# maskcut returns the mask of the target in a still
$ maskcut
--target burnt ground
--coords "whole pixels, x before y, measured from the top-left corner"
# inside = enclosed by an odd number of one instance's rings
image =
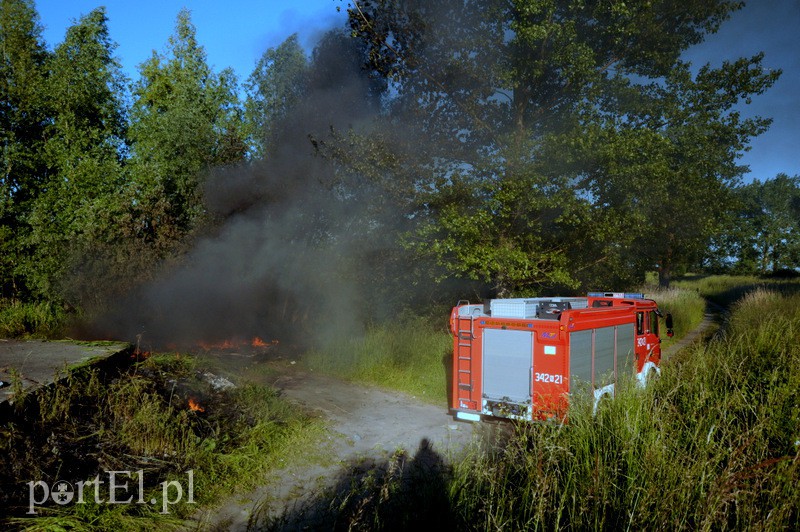
[[[272,528],[333,528],[328,503],[342,489],[347,490],[361,473],[388,468],[399,460],[406,474],[412,475],[424,472],[426,485],[435,485],[447,462],[476,438],[493,430],[484,426],[454,421],[446,406],[426,404],[411,396],[366,385],[350,383],[302,369],[288,358],[266,359],[228,354],[204,355],[204,363],[210,363],[221,374],[234,380],[267,384],[281,390],[283,396],[318,414],[328,422],[328,439],[318,442],[323,459],[274,471],[251,493],[237,495],[195,517],[198,529],[238,530]]]

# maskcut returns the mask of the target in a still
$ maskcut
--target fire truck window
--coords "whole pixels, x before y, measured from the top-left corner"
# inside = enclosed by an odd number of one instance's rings
[[[644,334],[644,313],[642,312],[637,312],[636,315],[636,335],[640,335]]]
[[[658,335],[659,329],[658,317],[655,311],[651,311],[650,314],[650,333],[653,334]]]

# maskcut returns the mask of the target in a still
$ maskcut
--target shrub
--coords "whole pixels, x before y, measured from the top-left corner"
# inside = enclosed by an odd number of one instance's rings
[[[47,338],[57,336],[64,328],[67,317],[66,313],[56,305],[48,302],[28,303],[22,303],[18,301],[0,300],[0,337],[12,338],[25,337]]]

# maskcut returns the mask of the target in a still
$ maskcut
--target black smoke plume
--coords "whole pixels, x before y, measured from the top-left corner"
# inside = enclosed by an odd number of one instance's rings
[[[356,330],[363,321],[365,305],[378,294],[371,293],[373,271],[369,265],[397,252],[393,237],[399,221],[407,218],[390,207],[381,183],[347,169],[332,152],[356,157],[357,147],[347,145],[348,131],[367,139],[380,104],[381,81],[364,75],[363,62],[353,40],[341,32],[333,32],[324,37],[314,54],[307,95],[279,126],[265,160],[215,171],[203,186],[207,210],[218,222],[208,234],[198,239],[181,261],[119,303],[116,309],[96,322],[94,330],[122,339],[138,338],[148,346],[183,346],[235,338],[258,338],[297,341],[328,338],[335,334]]]

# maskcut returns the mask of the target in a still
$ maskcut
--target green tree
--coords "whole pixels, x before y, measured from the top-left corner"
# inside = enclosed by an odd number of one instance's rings
[[[743,120],[733,107],[739,101],[761,93],[773,84],[781,72],[764,72],[760,55],[727,63],[715,69],[705,65],[693,76],[688,65],[678,62],[660,82],[633,87],[638,105],[613,121],[602,122],[598,146],[591,152],[597,155],[597,166],[584,183],[601,206],[611,209],[625,224],[630,237],[628,250],[631,266],[640,272],[658,267],[660,285],[667,286],[674,270],[680,270],[698,262],[707,252],[711,239],[723,231],[725,218],[733,203],[732,191],[744,169],[736,163],[750,139],[765,130],[771,121],[758,117]]]
[[[133,194],[136,213],[138,238],[164,253],[183,238],[202,218],[204,212],[199,184],[203,173],[217,166],[235,163],[243,159],[245,152],[236,78],[229,68],[216,75],[207,63],[204,49],[197,41],[195,28],[191,22],[189,11],[184,9],[178,14],[175,33],[170,37],[165,55],[155,53],[140,66],[141,79],[134,85],[129,136],[131,140],[131,176],[135,189]]]
[[[250,154],[255,158],[262,158],[268,150],[268,145],[273,145],[278,141],[276,127],[281,122],[296,108],[308,91],[309,62],[304,51],[298,42],[298,34],[293,34],[277,47],[268,49],[258,61],[245,86],[248,95],[245,104],[245,118],[249,135]]]
[[[123,158],[125,154],[125,131],[126,119],[123,101],[125,80],[113,52],[116,45],[110,39],[105,8],[97,8],[68,29],[64,41],[57,46],[48,65],[49,76],[46,89],[53,118],[46,131],[45,157],[51,172],[33,206],[29,219],[31,233],[27,241],[32,252],[24,270],[37,297],[55,300],[67,300],[72,304],[78,304],[76,290],[80,284],[86,285],[81,293],[97,293],[99,279],[84,279],[74,274],[118,237],[120,215],[125,209]]]
[[[37,297],[56,299],[68,297],[67,275],[91,258],[97,247],[114,239],[116,215],[124,210],[124,181],[122,161],[125,151],[125,110],[122,102],[125,81],[113,52],[115,45],[109,37],[105,8],[98,8],[82,18],[67,30],[64,42],[57,46],[48,65],[49,75],[46,89],[53,119],[47,128],[44,152],[50,173],[33,205],[29,218],[31,232],[27,241],[32,253],[24,268],[30,283]],[[84,279],[90,286],[92,279]]]
[[[19,272],[20,258],[25,252],[23,242],[28,232],[27,217],[47,175],[47,166],[43,155],[44,131],[49,119],[43,89],[46,78],[45,64],[48,54],[43,43],[41,26],[32,0],[1,0],[0,5],[0,89],[0,296],[18,297],[27,294],[24,281]]]
[[[785,269],[797,269],[800,265],[800,176],[790,177],[783,173],[770,180],[753,182],[735,189],[739,207],[729,235],[727,251],[736,258],[738,271],[765,274]]]
[[[430,155],[432,201],[419,249],[432,252],[451,273],[484,280],[499,293],[528,292],[560,285],[575,286],[581,282],[632,282],[657,265],[666,284],[673,269],[696,255],[714,231],[712,214],[680,227],[679,221],[695,215],[690,198],[721,205],[720,193],[742,170],[732,164],[751,136],[760,133],[768,122],[759,119],[741,120],[731,109],[734,104],[766,89],[778,75],[759,71],[760,57],[728,64],[719,69],[703,68],[694,77],[679,55],[716,28],[738,4],[719,0],[687,3],[665,0],[644,3],[565,0],[519,0],[512,2],[445,1],[434,4],[410,0],[366,0],[349,10],[351,29],[367,45],[367,65],[390,79],[395,96],[390,106],[395,123],[405,116],[427,147],[419,152]]]

